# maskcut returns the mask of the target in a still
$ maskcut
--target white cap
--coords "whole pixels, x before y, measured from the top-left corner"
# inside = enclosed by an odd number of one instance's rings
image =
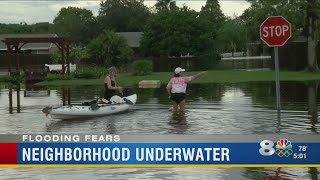
[[[186,70],[184,69],[183,69],[179,67],[177,68],[176,68],[174,72],[176,73],[174,74],[177,74],[181,72],[184,72]]]

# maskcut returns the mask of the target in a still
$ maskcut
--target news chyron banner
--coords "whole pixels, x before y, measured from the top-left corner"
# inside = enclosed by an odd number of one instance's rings
[[[107,167],[118,168],[116,167],[133,168],[144,167],[149,168],[170,167],[174,168],[181,167],[199,168],[212,167],[320,167],[320,139],[318,135],[116,135],[82,134],[36,134],[4,135],[0,135],[0,167]]]

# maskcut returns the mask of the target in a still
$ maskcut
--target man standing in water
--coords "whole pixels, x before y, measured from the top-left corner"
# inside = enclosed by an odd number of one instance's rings
[[[180,111],[184,111],[185,107],[185,103],[186,93],[187,83],[191,82],[201,76],[208,72],[206,71],[204,71],[196,74],[192,76],[183,76],[182,72],[183,72],[186,70],[179,67],[175,69],[174,73],[175,73],[173,78],[169,81],[166,88],[169,95],[169,99],[171,99],[173,104],[173,112],[177,111],[179,109]]]

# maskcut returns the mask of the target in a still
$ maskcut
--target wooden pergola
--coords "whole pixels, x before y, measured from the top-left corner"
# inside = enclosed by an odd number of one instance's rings
[[[20,74],[20,66],[19,53],[24,45],[28,43],[53,43],[57,46],[61,53],[62,67],[62,72],[64,75],[65,71],[65,64],[67,64],[67,73],[70,74],[69,50],[70,42],[71,42],[70,38],[64,37],[42,37],[32,38],[26,37],[24,38],[5,38],[5,39],[1,41],[4,42],[7,46],[8,64],[8,68],[9,76],[11,76],[12,69],[11,60],[12,54],[15,49],[16,70],[17,74]],[[65,58],[64,54],[67,53]]]

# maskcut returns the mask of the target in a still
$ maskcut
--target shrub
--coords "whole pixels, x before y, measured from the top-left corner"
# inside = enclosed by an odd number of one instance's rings
[[[95,66],[93,67],[85,67],[80,69],[73,73],[75,78],[92,79],[97,79],[105,76],[106,72],[106,68],[102,67]]]
[[[133,75],[139,75],[141,76],[151,74],[151,73],[153,70],[153,62],[150,60],[138,60],[133,62]]]
[[[15,75],[11,76],[7,76],[3,77],[0,81],[2,81],[6,83],[17,84],[23,83],[25,81],[25,77],[23,73],[22,75],[18,76]]]

